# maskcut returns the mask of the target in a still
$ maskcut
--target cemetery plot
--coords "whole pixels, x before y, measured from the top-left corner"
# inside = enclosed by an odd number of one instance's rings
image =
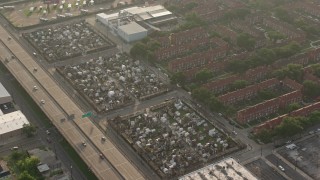
[[[93,104],[97,111],[106,111],[122,107],[131,103],[134,98],[144,98],[156,95],[163,92],[167,91],[167,86],[156,76],[152,73],[138,61],[134,61],[126,55],[122,54],[117,54],[116,56],[110,57],[99,57],[96,59],[92,59],[85,63],[71,66],[59,67],[57,69],[79,92],[85,95],[89,101]]]
[[[110,48],[114,46],[112,42],[108,40],[96,32],[91,28],[89,24],[84,21],[80,21],[74,23],[55,26],[46,29],[42,29],[28,33],[22,35],[40,52],[41,56],[42,55],[50,62],[60,61],[85,54],[94,52],[99,51]]]
[[[149,164],[161,177],[169,177],[181,175],[200,167],[204,163],[209,162],[224,154],[232,152],[238,149],[237,144],[228,136],[223,133],[206,120],[205,118],[200,116],[196,111],[179,99],[173,99],[151,107],[142,112],[124,117],[118,117],[112,120],[110,124],[115,130],[121,134],[124,139],[131,144],[134,148]]]

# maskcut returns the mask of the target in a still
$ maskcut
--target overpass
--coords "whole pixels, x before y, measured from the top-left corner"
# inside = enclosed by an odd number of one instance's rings
[[[106,141],[102,141],[101,138],[105,135],[87,118],[81,118],[84,113],[60,87],[58,83],[28,54],[14,38],[7,40],[10,35],[1,25],[0,28],[0,59],[21,85],[33,99],[41,108],[51,121],[65,138],[73,147],[99,179],[117,179],[140,180],[145,179],[136,167],[130,162],[124,156],[110,140],[106,136]],[[100,158],[100,152],[104,156],[104,160]],[[88,145],[86,146],[81,145],[84,141]],[[33,87],[36,86],[37,90]]]

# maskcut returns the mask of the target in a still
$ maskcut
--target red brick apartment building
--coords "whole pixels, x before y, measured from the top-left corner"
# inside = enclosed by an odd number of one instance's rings
[[[277,68],[279,68],[291,63],[292,64],[300,64],[304,66],[310,63],[314,62],[318,62],[320,59],[320,48],[314,48],[308,51],[309,52],[302,53],[292,56],[288,58],[281,59],[277,61],[272,64],[272,67]]]
[[[225,26],[221,25],[214,25],[213,24],[212,29],[220,35],[224,37],[229,38],[234,45],[237,41],[237,33],[229,28]]]
[[[253,68],[246,71],[243,76],[245,77],[243,79],[249,82],[255,82],[265,79],[267,76],[271,71],[271,67],[267,66],[258,66],[260,67]]]
[[[165,60],[179,56],[191,51],[197,48],[207,46],[209,46],[211,42],[212,43],[210,39],[196,39],[198,40],[194,40],[192,43],[180,45],[173,45],[169,47],[161,48],[157,49],[155,53],[156,59],[159,61]]]
[[[279,85],[280,81],[278,79],[274,78],[267,80],[260,83],[249,86],[242,89],[225,94],[218,97],[218,100],[224,104],[224,105],[228,105],[236,103],[240,101],[251,99],[253,97],[257,95],[257,93],[263,89],[266,89],[276,87],[274,86]]]
[[[155,39],[161,44],[159,45],[163,48],[168,48],[175,45],[179,45],[188,44],[192,41],[199,39],[204,39],[208,38],[209,35],[208,34],[203,28],[199,27],[176,33],[171,34],[168,36],[160,37]]]
[[[314,4],[307,2],[301,2],[297,1],[297,2],[289,4],[292,5],[290,6],[296,9],[300,9],[314,16],[320,17],[320,8],[319,4]]]
[[[219,79],[214,81],[209,82],[203,85],[203,87],[208,89],[214,92],[215,93],[221,93],[227,91],[230,87],[231,84],[238,80],[246,80],[252,83],[264,79],[267,75],[269,71],[270,73],[270,68],[266,66],[261,66],[259,67],[247,70],[243,75],[234,75],[223,79]]]
[[[275,118],[269,120],[255,127],[254,126],[253,133],[256,134],[260,132],[264,129],[269,130],[273,129],[277,126],[280,125],[284,118],[289,116],[292,117],[303,116],[307,116],[314,111],[319,110],[320,110],[320,102],[315,102],[317,103],[312,104],[294,111],[288,114],[282,115]]]
[[[189,70],[194,68],[201,67],[205,66],[215,60],[222,58],[226,56],[228,50],[228,46],[227,45],[225,46],[216,48],[208,50],[209,51],[194,54],[184,57],[175,59],[170,61],[168,64],[168,67],[171,72],[179,72]]]
[[[237,113],[237,121],[242,124],[244,124],[257,119],[276,113],[279,109],[279,108],[283,108],[292,103],[299,102],[303,101],[302,100],[302,94],[300,90],[297,90],[270,100],[266,101],[239,111]]]
[[[295,29],[294,27],[285,22],[281,21],[280,21],[274,17],[267,17],[263,18],[263,23],[264,25],[273,29],[280,32],[288,37],[288,39],[297,41],[298,42],[304,42],[306,38],[306,34],[303,31]]]
[[[223,92],[228,89],[229,89],[230,85],[231,84],[237,80],[238,80],[242,79],[238,76],[234,75],[235,76],[231,76],[226,78],[213,81],[207,83],[203,85],[203,87],[208,89],[214,92],[214,93],[218,93]]]
[[[224,60],[222,61],[212,61],[207,64],[205,65],[207,66],[197,67],[184,71],[183,72],[187,79],[189,80],[193,79],[198,72],[205,69],[210,70],[212,72],[216,72],[221,71],[225,69],[228,62]]]

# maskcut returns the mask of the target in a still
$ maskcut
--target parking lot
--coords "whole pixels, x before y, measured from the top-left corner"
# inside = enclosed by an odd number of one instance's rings
[[[285,180],[285,178],[281,175],[274,169],[268,165],[265,161],[259,158],[259,159],[256,160],[245,165],[246,168],[250,171],[257,177],[262,180]]]
[[[314,136],[310,138],[300,142],[296,143],[297,147],[296,149],[290,150],[284,147],[279,150],[278,153],[289,161],[294,165],[296,164],[296,166],[307,174],[311,177],[315,179],[320,179],[320,140],[318,135],[314,135]]]

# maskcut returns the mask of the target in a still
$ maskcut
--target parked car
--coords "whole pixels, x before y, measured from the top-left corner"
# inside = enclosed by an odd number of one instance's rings
[[[309,133],[310,135],[316,133],[313,131],[309,131]]]

